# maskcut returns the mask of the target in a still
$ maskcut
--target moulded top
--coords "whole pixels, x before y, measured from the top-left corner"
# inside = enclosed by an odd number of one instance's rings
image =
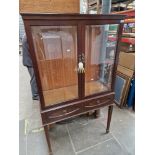
[[[98,20],[96,19],[112,20],[121,20],[125,19],[126,15],[116,14],[85,14],[73,13],[75,14],[71,13],[64,14],[48,13],[21,13],[21,14],[24,20],[25,19],[40,19],[44,20],[51,19],[56,19],[54,20],[59,19],[57,18],[64,20],[62,19],[67,20],[67,19],[72,20],[70,19],[79,20],[84,20],[89,19],[89,20],[93,19],[91,20],[95,19]]]

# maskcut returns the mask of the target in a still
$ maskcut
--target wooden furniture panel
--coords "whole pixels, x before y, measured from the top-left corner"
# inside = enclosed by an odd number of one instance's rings
[[[91,99],[84,103],[84,111],[95,110],[93,109],[98,109],[105,106],[113,103],[114,97],[114,92],[113,94],[105,95],[107,96],[96,97],[95,99]]]
[[[52,122],[56,122],[62,120],[63,120],[72,116],[74,116],[82,112],[83,110],[82,111],[83,107],[81,102],[81,104],[79,103],[75,103],[77,104],[68,105],[70,106],[65,106],[61,108],[51,110],[48,112],[46,112],[42,113],[43,120],[43,124],[45,125],[48,124]]]
[[[80,13],[80,1],[78,0],[66,0],[68,1],[64,0],[19,0],[19,5],[20,5],[19,7],[20,13],[50,13]]]
[[[59,108],[59,107],[52,110],[46,110],[42,112],[43,122],[44,126],[45,125],[51,122],[57,122],[59,120],[63,120],[67,118],[74,117],[72,116],[77,116],[78,114],[87,112],[91,110],[98,109],[107,105],[112,104],[113,104],[114,97],[114,93],[110,93],[110,94],[104,96],[100,96],[87,99],[85,99],[82,101],[74,102],[70,105],[65,105]]]
[[[45,133],[50,153],[52,152],[47,125],[79,115],[102,107],[109,106],[106,133],[110,132],[109,131],[113,107],[114,93],[114,88],[117,64],[118,62],[119,47],[123,28],[123,20],[125,16],[121,15],[100,15],[60,14],[22,14],[24,21],[27,36],[30,49],[30,54],[32,58],[37,83],[40,97],[41,109],[41,114],[45,131]],[[114,49],[109,46],[108,51],[115,50],[112,54],[107,53],[106,48],[109,39],[108,37],[108,33],[101,33],[100,27],[109,28],[102,25],[114,24],[118,24],[117,37],[114,37],[116,47]],[[105,46],[104,56],[101,63],[100,63],[99,59],[103,57],[100,55],[101,45]],[[104,84],[99,75],[103,72],[108,72],[104,78],[108,79]],[[86,28],[88,24],[89,26],[88,32]],[[107,63],[104,67],[101,64]],[[110,31],[110,35],[114,32]],[[94,24],[96,28],[93,28]],[[101,36],[97,36],[101,34]],[[51,26],[56,25],[58,26]]]

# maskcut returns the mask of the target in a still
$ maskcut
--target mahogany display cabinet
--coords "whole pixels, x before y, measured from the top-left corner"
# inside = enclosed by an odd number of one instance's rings
[[[21,13],[24,22],[30,54],[33,64],[40,98],[41,108],[41,116],[50,153],[52,152],[47,126],[53,123],[86,113],[93,110],[97,110],[105,106],[109,106],[106,132],[108,133],[113,109],[114,91],[114,86],[116,74],[116,71],[118,60],[120,39],[122,34],[123,24],[125,16],[123,15],[109,15],[71,14],[33,14]]]

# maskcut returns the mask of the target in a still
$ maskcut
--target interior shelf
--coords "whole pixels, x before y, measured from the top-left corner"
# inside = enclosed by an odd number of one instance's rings
[[[77,85],[72,85],[72,86],[60,88],[46,91],[43,91],[44,98],[46,106],[54,105],[55,104],[70,100],[78,98],[78,89]],[[101,83],[97,81],[94,81],[90,82],[86,82],[85,87],[85,94],[86,96],[96,93],[101,92],[108,91],[108,87],[105,86]]]

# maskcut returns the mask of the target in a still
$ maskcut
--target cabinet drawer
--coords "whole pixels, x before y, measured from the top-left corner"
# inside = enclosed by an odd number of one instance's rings
[[[85,111],[90,110],[97,109],[101,107],[105,107],[104,106],[112,104],[114,99],[114,94],[112,94],[105,96],[96,98],[88,101],[84,103],[84,109]]]
[[[78,104],[80,103],[76,104],[75,104],[67,106],[62,108],[56,109],[52,109],[47,112],[43,113],[42,112],[43,124],[46,124],[59,121],[62,120],[66,118],[68,118],[81,112],[82,110],[82,104]]]

